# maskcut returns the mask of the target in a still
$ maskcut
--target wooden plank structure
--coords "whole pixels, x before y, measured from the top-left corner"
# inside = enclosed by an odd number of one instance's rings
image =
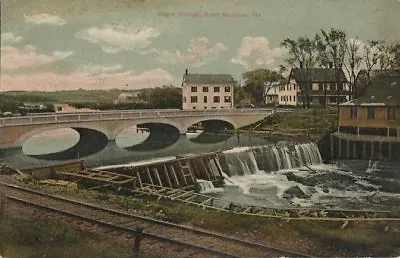
[[[108,168],[108,171],[121,174],[137,177],[136,188],[143,188],[144,186],[153,187],[162,187],[178,189],[195,189],[197,185],[196,179],[209,180],[217,187],[223,185],[223,177],[221,168],[217,164],[217,153],[210,153],[206,154],[192,155],[181,157],[177,157],[176,159],[127,167]]]
[[[44,165],[34,166],[20,169],[21,172],[24,173],[31,175],[33,178],[38,179],[46,179],[51,178],[55,176],[56,172],[61,171],[73,172],[78,171],[84,170],[85,168],[83,161],[84,160],[75,160],[73,161],[69,161],[69,162],[46,165]]]
[[[84,170],[71,172],[65,171],[57,171],[57,176],[68,179],[77,180],[82,183],[94,184],[102,188],[105,184],[111,186],[117,187],[134,188],[136,183],[136,178],[131,176],[123,175],[106,171],[102,171],[87,169]]]
[[[215,201],[219,199],[211,196],[198,193],[193,190],[177,189],[175,188],[163,187],[155,185],[144,184],[143,187],[133,190],[133,192],[142,195],[148,195],[152,196],[157,197],[158,200],[163,199],[167,199],[175,201],[179,201],[188,204],[190,204],[201,207],[206,208],[219,209],[213,205]]]
[[[99,186],[110,185],[110,186],[121,187],[134,188],[136,184],[136,178],[132,176],[125,175],[106,171],[102,171],[90,169],[86,169],[83,163],[83,160],[70,161],[72,162],[63,163],[41,166],[37,166],[25,168],[21,169],[21,172],[29,174],[38,179],[61,178],[77,182]]]

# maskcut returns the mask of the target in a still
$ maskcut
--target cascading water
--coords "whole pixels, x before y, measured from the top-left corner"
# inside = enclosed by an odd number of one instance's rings
[[[255,174],[260,173],[260,171],[258,168],[255,156],[253,150],[250,148],[236,148],[223,152],[223,156],[229,171],[229,175],[234,175],[239,176]]]
[[[230,176],[240,176],[258,174],[262,174],[266,172],[272,172],[297,167],[313,165],[317,165],[322,163],[322,159],[317,146],[315,143],[307,143],[303,144],[299,144],[292,146],[268,146],[248,147],[236,148],[226,151],[221,154],[221,162],[226,162],[223,166],[227,168],[225,172]]]
[[[196,180],[196,181],[199,186],[200,193],[211,193],[220,192],[224,190],[221,188],[215,188],[212,182],[210,181],[199,179]]]

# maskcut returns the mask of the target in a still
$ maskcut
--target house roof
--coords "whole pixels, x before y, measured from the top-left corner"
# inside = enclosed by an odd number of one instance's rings
[[[351,101],[342,104],[340,105],[346,106],[350,106],[354,105],[361,106],[385,106],[387,105],[400,106],[400,70],[392,70],[390,71],[375,71],[371,73],[371,86],[367,88],[363,96]]]
[[[308,69],[300,68],[293,68],[291,71],[290,78],[294,78],[298,83],[311,82],[327,82],[325,83],[332,82],[347,82],[347,80],[344,73],[342,69],[326,68],[306,68]]]
[[[229,84],[234,83],[234,80],[232,76],[228,74],[185,74],[183,78],[186,83],[189,84]]]

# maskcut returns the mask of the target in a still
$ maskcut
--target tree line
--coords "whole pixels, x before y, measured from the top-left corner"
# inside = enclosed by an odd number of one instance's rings
[[[19,108],[26,103],[36,103],[45,104],[47,108],[40,112],[50,112],[54,111],[53,106],[54,103],[65,103],[77,108],[88,108],[98,110],[102,110],[115,109],[119,110],[128,109],[162,109],[169,108],[178,109],[182,107],[182,93],[180,88],[171,85],[153,88],[142,89],[138,95],[139,102],[125,103],[118,104],[107,101],[60,101],[57,97],[59,95],[53,94],[56,97],[48,97],[45,93],[44,96],[39,92],[19,94],[7,93],[0,94],[0,113],[7,112],[26,114]],[[115,91],[124,92],[120,90],[111,90],[109,91],[102,91],[103,96],[109,94],[113,96],[118,96]],[[97,95],[102,93],[100,91],[96,91]],[[73,91],[69,91],[68,94],[72,95]],[[104,96],[103,99],[111,99],[108,97]],[[64,94],[63,92],[59,92],[56,94]],[[84,94],[90,94],[90,90],[88,92]],[[92,98],[95,100],[98,98],[94,97]],[[81,89],[76,92],[82,91]]]
[[[251,71],[245,72],[242,76],[244,80],[244,90],[249,98],[257,104],[265,103],[266,93],[271,87],[271,81],[278,81],[285,85],[285,74],[292,68],[329,68],[340,69],[344,71],[347,77],[349,86],[349,99],[356,98],[362,94],[363,89],[358,87],[357,83],[360,75],[365,73],[367,84],[371,84],[371,71],[376,69],[383,71],[393,69],[400,69],[400,41],[370,40],[363,42],[357,38],[350,38],[343,30],[332,28],[328,30],[322,29],[312,37],[304,36],[298,37],[297,39],[287,38],[282,41],[280,45],[288,50],[289,57],[285,60],[285,63],[280,66],[278,71],[272,71],[268,69],[258,69]]]

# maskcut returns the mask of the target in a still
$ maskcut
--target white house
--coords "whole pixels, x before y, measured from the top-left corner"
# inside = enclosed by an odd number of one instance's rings
[[[234,87],[235,83],[232,76],[228,74],[189,74],[187,69],[183,77],[182,86],[182,107],[184,110],[193,109],[220,109],[222,108],[229,109],[234,107]]]
[[[267,84],[265,88],[265,104],[270,105],[278,105],[279,103],[279,88],[281,83],[278,81],[276,82],[270,82],[272,83],[267,82]]]

